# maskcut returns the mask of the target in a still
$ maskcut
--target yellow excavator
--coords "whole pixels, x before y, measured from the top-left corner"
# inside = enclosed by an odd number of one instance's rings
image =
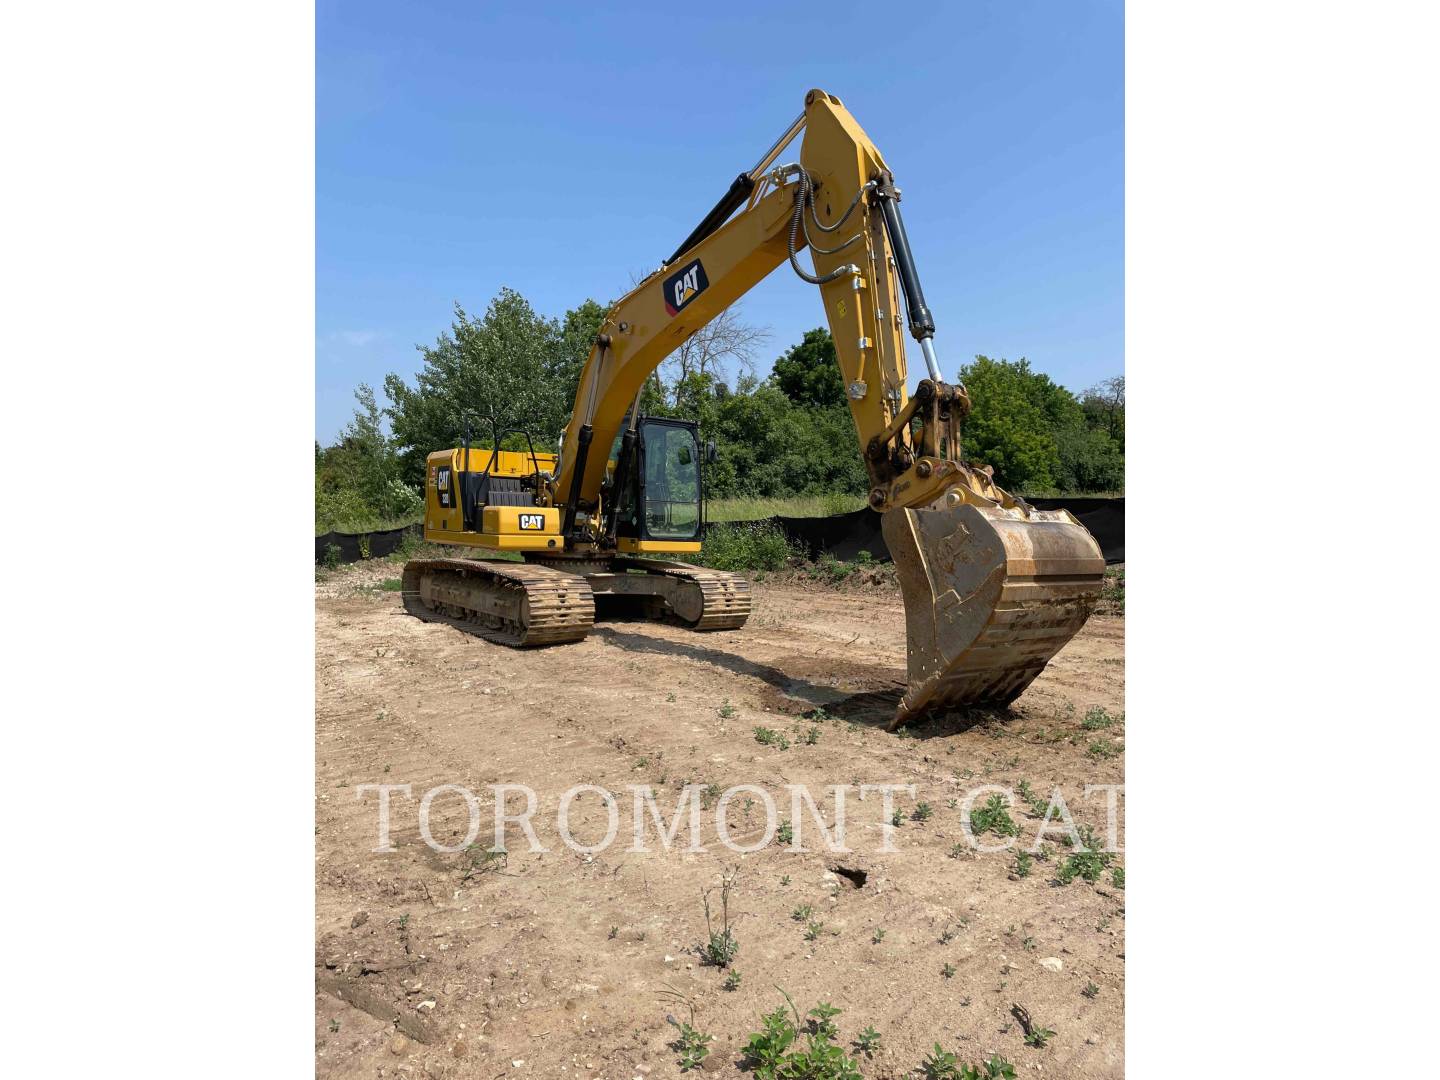
[[[743,173],[667,261],[609,309],[579,380],[572,414],[556,456],[535,451],[524,433],[493,431],[489,448],[472,447],[468,429],[461,446],[428,455],[424,533],[427,541],[519,553],[524,560],[422,559],[407,563],[401,584],[406,610],[511,646],[551,645],[582,640],[594,622],[597,603],[702,630],[739,629],[751,611],[750,583],[740,575],[654,557],[700,552],[703,518],[702,467],[715,459],[713,444],[701,444],[694,422],[640,415],[641,390],[661,361],[784,262],[820,292],[870,483],[869,499],[896,567],[906,612],[908,683],[891,728],[932,712],[967,706],[1003,706],[1016,698],[1084,623],[1100,594],[1105,561],[1094,538],[1067,511],[1039,511],[994,484],[992,468],[964,461],[961,435],[971,403],[964,386],[943,381],[933,342],[935,324],[925,301],[900,212],[900,189],[881,154],[837,97],[817,89],[806,94],[804,111],[750,171]],[[928,376],[909,394],[903,329],[907,326],[924,355]],[[781,154],[803,133],[797,161],[781,163]],[[812,270],[797,258],[808,247]]]

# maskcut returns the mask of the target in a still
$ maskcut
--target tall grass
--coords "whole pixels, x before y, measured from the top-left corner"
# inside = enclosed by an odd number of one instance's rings
[[[372,514],[368,515],[346,515],[324,516],[317,514],[315,521],[316,536],[329,532],[335,532],[349,534],[360,534],[385,531],[420,524],[423,519],[418,515],[407,515],[396,517],[386,517]]]
[[[749,498],[743,497],[711,501],[706,504],[707,518],[713,522],[752,521],[777,516],[802,517],[823,517],[850,512],[864,507],[866,503],[864,496],[832,493],[819,495],[778,498]]]
[[[791,558],[803,556],[803,552],[793,546],[784,532],[772,523],[719,523],[707,531],[701,554],[680,556],[681,559],[716,569],[730,571],[743,571],[777,570],[783,568]]]

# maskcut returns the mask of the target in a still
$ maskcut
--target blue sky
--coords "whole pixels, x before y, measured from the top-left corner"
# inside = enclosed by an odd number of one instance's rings
[[[791,4],[371,2],[320,0],[317,11],[317,189],[316,428],[328,443],[350,418],[355,385],[419,369],[418,343],[431,343],[449,324],[454,300],[478,315],[502,285],[517,289],[541,312],[557,316],[586,298],[613,300],[672,251],[729,185],[802,110],[805,91],[818,86],[840,97],[885,155],[904,193],[905,221],[937,330],[936,343],[946,378],[976,353],[1019,358],[1077,391],[1123,369],[1123,5],[1107,0]],[[759,370],[824,317],[815,291],[782,266],[741,303],[746,320],[772,330]],[[912,382],[924,370],[918,349],[911,349]]]

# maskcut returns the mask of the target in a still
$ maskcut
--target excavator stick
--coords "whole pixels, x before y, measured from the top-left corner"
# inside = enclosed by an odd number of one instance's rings
[[[1105,560],[1095,540],[1068,512],[966,504],[949,509],[893,509],[882,516],[882,531],[896,567],[904,601],[907,627],[908,689],[890,726],[891,730],[929,713],[963,707],[1003,707],[1017,698],[1083,625],[1101,593]]]

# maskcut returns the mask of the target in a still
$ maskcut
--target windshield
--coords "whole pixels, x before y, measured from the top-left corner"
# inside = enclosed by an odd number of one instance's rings
[[[699,480],[698,449],[693,432],[690,428],[647,423],[644,427],[645,467],[645,507],[646,531],[651,537],[666,539],[693,539],[697,536],[699,520]]]

